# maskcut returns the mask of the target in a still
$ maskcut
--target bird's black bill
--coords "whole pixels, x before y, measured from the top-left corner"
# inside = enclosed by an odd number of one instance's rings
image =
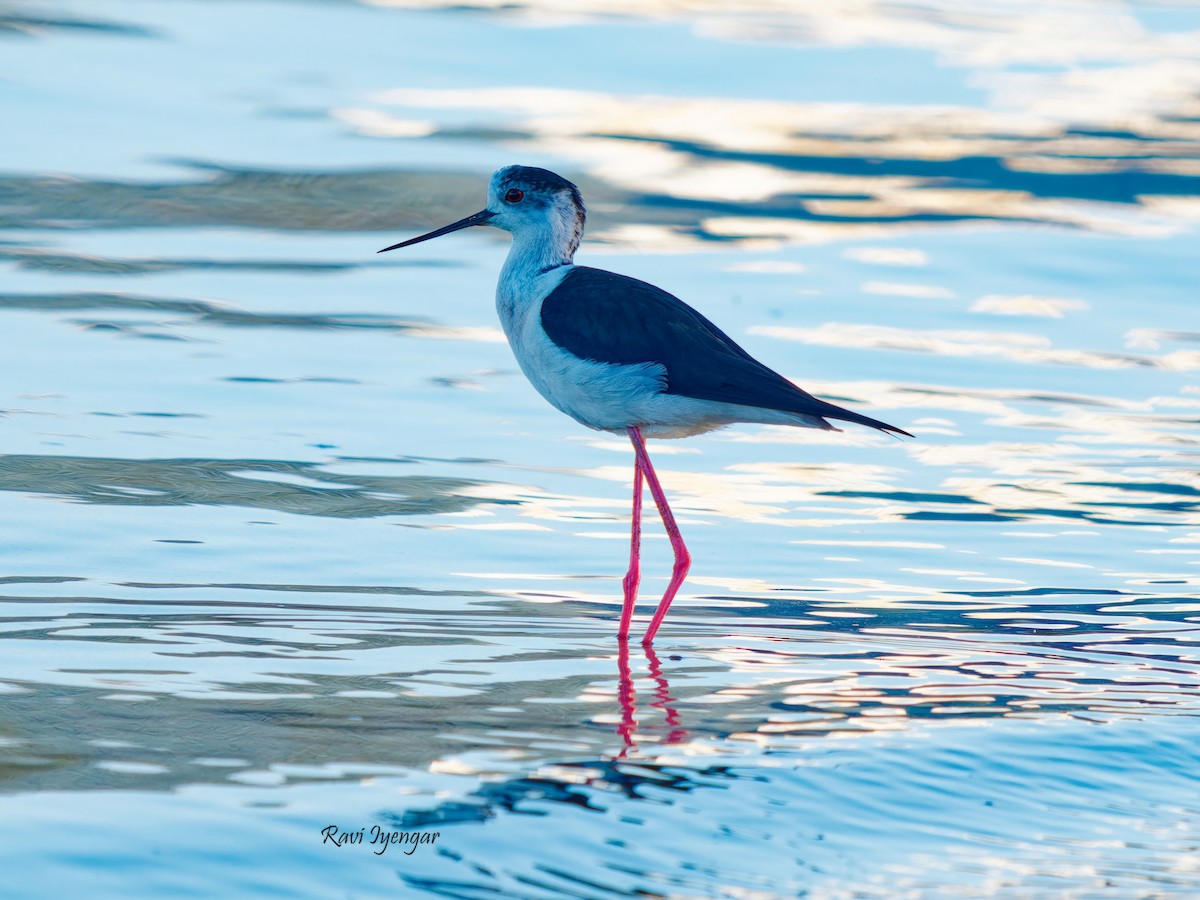
[[[390,246],[376,252],[380,253],[401,248],[442,236],[468,227],[486,224],[496,214],[486,209],[461,220],[428,233]]]

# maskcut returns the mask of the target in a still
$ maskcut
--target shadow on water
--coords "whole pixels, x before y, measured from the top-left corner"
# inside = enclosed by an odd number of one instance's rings
[[[41,35],[49,31],[94,33],[100,35],[147,38],[162,36],[154,30],[132,23],[101,19],[93,19],[76,16],[53,16],[35,13],[31,6],[28,12],[18,9],[9,11],[0,9],[0,35],[11,36],[28,36]]]
[[[234,327],[328,329],[379,329],[397,331],[423,331],[437,327],[423,319],[364,314],[295,314],[254,312],[211,301],[166,298],[120,293],[96,292],[53,294],[0,294],[0,310],[24,310],[40,312],[111,310],[126,312],[151,311],[191,316],[199,323]],[[98,323],[79,323],[93,325]]]
[[[0,260],[11,260],[21,269],[56,274],[83,275],[141,275],[188,271],[251,272],[259,273],[319,274],[336,273],[375,266],[391,268],[420,267],[450,268],[461,264],[450,261],[416,260],[338,262],[303,260],[234,260],[187,258],[115,258],[66,252],[16,247],[0,247]],[[12,298],[15,304],[21,298]]]
[[[9,455],[0,457],[0,491],[55,495],[86,503],[140,506],[237,506],[306,515],[351,518],[457,512],[487,503],[510,503],[515,501],[478,499],[463,492],[483,485],[483,481],[425,476],[340,475],[323,471],[316,463],[258,460],[170,459],[126,459]]]
[[[478,207],[481,191],[480,179],[477,173],[368,171],[338,172],[293,172],[231,169],[209,164],[188,164],[200,178],[175,182],[98,181],[86,179],[0,175],[0,229],[175,227],[236,226],[279,230],[376,231],[423,227],[445,215],[445,209]]]

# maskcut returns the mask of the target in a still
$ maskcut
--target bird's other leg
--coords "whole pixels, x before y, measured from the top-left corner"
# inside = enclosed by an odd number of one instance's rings
[[[643,474],[640,460],[635,453],[632,501],[631,532],[631,544],[629,569],[623,580],[624,600],[618,634],[618,638],[624,642],[628,637],[640,580],[640,554]]]
[[[643,644],[651,644],[678,590],[690,569],[691,556],[682,538],[655,471],[651,463],[639,428],[632,426],[627,429],[634,447],[637,461],[654,499],[674,551],[674,563],[671,579],[643,639]]]

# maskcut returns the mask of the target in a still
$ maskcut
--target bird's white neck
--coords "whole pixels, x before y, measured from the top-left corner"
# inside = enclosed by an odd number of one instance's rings
[[[497,300],[503,318],[506,310],[540,299],[542,292],[539,288],[544,281],[543,276],[563,267],[571,265],[582,235],[582,218],[553,210],[549,216],[535,225],[530,224],[513,233],[512,244],[499,278]]]

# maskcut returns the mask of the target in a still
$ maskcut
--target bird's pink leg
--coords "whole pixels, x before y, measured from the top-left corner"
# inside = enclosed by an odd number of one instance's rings
[[[643,644],[651,644],[678,590],[690,569],[691,556],[683,540],[649,457],[639,427],[632,426],[626,429],[634,446],[637,463],[649,487],[670,540],[675,557],[671,579],[643,639]]]
[[[618,638],[623,641],[628,638],[633,611],[635,606],[640,578],[640,553],[643,475],[641,464],[635,453],[631,526],[631,545],[629,570],[623,580],[624,600],[618,634]]]

